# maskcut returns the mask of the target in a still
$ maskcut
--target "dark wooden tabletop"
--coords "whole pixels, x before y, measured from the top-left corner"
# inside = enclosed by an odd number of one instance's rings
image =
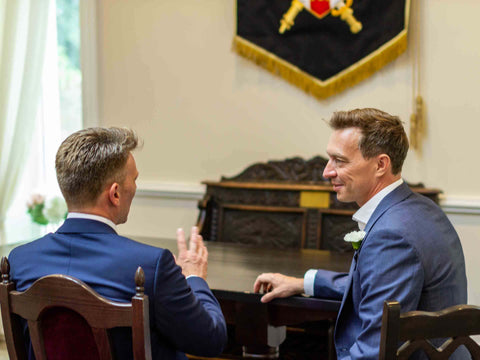
[[[302,277],[308,269],[316,269],[320,268],[340,272],[348,272],[352,257],[352,253],[338,253],[322,250],[300,249],[291,249],[285,250],[269,248],[262,248],[232,243],[206,242],[209,255],[208,276],[207,281],[212,289],[233,292],[241,292],[245,293],[252,292],[255,279],[262,272],[278,272],[289,276]],[[152,245],[168,249],[177,255],[176,241],[172,240],[148,238],[139,238],[136,240]]]
[[[295,277],[303,277],[306,270],[321,268],[334,271],[347,272],[351,264],[352,253],[341,253],[322,250],[302,249],[291,249],[285,250],[270,248],[263,248],[234,243],[207,242],[209,257],[207,282],[221,305],[227,323],[236,325],[236,341],[240,344],[267,344],[271,325],[278,327],[316,321],[328,320],[332,328],[341,304],[340,299],[315,298],[301,295],[281,299],[277,298],[266,304],[261,303],[260,299],[262,294],[253,293],[253,284],[258,275],[264,272],[276,272]],[[136,238],[142,242],[171,250],[174,254],[178,254],[176,240],[171,240],[148,238]]]

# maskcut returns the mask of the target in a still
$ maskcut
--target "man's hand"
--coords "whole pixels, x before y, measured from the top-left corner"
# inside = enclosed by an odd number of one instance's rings
[[[192,227],[190,238],[189,250],[188,250],[184,232],[181,228],[177,230],[177,244],[179,252],[175,262],[182,268],[182,272],[185,277],[192,275],[198,276],[206,280],[207,276],[208,258],[208,252],[203,242],[202,236],[198,234],[198,227]]]
[[[276,273],[264,273],[258,276],[254,284],[254,292],[258,293],[263,290],[266,294],[261,298],[261,302],[265,303],[277,298],[283,298],[303,293],[304,291],[304,279],[291,277]]]

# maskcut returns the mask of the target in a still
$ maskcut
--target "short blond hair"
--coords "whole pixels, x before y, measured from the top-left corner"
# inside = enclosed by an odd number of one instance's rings
[[[82,206],[93,205],[104,188],[110,182],[123,182],[125,175],[125,166],[130,153],[138,146],[138,137],[132,129],[114,127],[108,128],[95,127],[77,131],[65,139],[57,151],[55,164],[58,183],[68,205],[73,206]]]

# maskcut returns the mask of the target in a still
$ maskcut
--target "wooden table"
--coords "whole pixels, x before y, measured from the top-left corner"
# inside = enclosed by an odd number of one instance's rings
[[[331,324],[330,331],[330,351],[333,355],[333,328],[340,304],[338,300],[312,298],[303,296],[299,296],[283,299],[276,299],[267,304],[260,303],[260,299],[262,295],[253,293],[253,285],[256,278],[261,272],[277,272],[296,277],[303,277],[306,270],[313,268],[321,268],[336,271],[348,271],[352,257],[352,253],[338,253],[322,250],[300,249],[281,250],[255,247],[232,243],[208,242],[207,247],[209,252],[208,283],[220,303],[227,323],[235,325],[235,341],[243,346],[245,358],[251,353],[262,354],[268,358],[278,357],[278,346],[285,340],[286,327],[310,321],[329,320]],[[140,238],[137,240],[156,246],[170,249],[173,253],[177,254],[176,241],[147,238]]]

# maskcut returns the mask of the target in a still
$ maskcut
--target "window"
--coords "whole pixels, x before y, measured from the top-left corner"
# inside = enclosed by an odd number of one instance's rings
[[[54,229],[32,223],[27,212],[26,203],[33,194],[38,193],[50,198],[60,195],[56,179],[54,165],[55,154],[62,140],[69,134],[82,128],[82,74],[80,66],[80,28],[79,17],[80,13],[79,0],[56,0],[56,4],[49,15],[45,61],[42,84],[42,97],[36,122],[36,127],[30,150],[30,154],[12,204],[7,214],[7,220],[5,224],[6,242],[11,243],[31,240],[40,236],[46,231]]]
[[[57,42],[58,68],[59,78],[60,102],[60,118],[62,133],[62,138],[82,127],[82,77],[80,65],[80,34],[79,11],[79,0],[56,0]]]

